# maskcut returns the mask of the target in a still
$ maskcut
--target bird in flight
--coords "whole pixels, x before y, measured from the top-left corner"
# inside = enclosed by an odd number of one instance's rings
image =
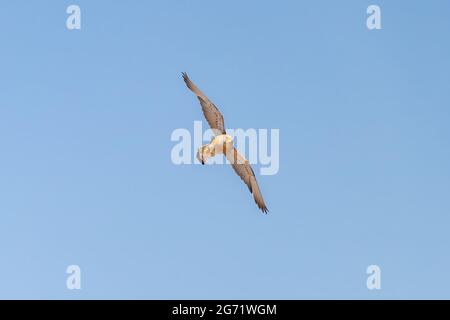
[[[233,144],[233,138],[229,135],[226,134],[223,117],[218,109],[198,88],[189,78],[187,74],[183,72],[182,76],[187,86],[198,98],[204,115],[214,134],[214,135],[210,143],[200,147],[197,153],[198,160],[204,165],[208,158],[213,157],[217,154],[224,154],[232,166],[234,170],[246,184],[252,194],[257,205],[262,212],[267,213],[268,211],[257,182],[254,172],[249,163],[236,149]]]

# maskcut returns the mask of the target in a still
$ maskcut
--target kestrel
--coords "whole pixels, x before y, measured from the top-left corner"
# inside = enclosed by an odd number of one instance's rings
[[[198,160],[204,165],[207,159],[218,154],[224,154],[232,166],[234,170],[246,184],[252,194],[257,205],[262,212],[267,213],[268,211],[257,182],[254,172],[249,163],[241,154],[239,154],[233,144],[233,138],[229,135],[226,134],[223,117],[218,109],[198,88],[189,78],[186,73],[182,73],[182,76],[187,86],[198,98],[204,115],[207,121],[214,133],[214,136],[209,144],[201,146],[197,153]]]

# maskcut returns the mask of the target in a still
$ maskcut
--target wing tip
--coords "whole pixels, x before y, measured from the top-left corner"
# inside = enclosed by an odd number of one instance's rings
[[[261,207],[260,206],[261,211],[265,214],[267,215],[269,211],[267,207],[265,205]]]
[[[199,98],[200,100],[200,97],[197,91],[199,91],[198,90],[192,82],[189,77],[187,73],[186,72],[182,72],[182,77],[187,87],[196,94]]]
[[[182,77],[186,85],[188,85],[189,79],[189,78],[186,72],[182,72]]]

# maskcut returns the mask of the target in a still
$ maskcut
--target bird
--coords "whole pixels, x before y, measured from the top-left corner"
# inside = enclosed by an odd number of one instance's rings
[[[233,144],[233,138],[226,133],[223,116],[219,110],[199,88],[193,83],[185,72],[182,72],[182,77],[186,85],[197,97],[200,103],[204,115],[214,134],[210,143],[202,146],[198,149],[197,155],[197,159],[204,165],[208,158],[213,157],[218,154],[224,154],[234,170],[247,186],[253,196],[254,200],[258,207],[263,213],[267,214],[269,210],[267,208],[262,195],[254,172],[247,159],[237,151]]]

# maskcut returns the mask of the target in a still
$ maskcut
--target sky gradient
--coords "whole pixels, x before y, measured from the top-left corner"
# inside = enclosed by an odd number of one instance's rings
[[[450,1],[401,1],[153,1],[20,1],[0,2],[0,298],[113,299],[251,299],[351,298],[364,299],[450,298],[450,58]],[[195,120],[204,120],[198,103],[180,78],[184,70],[221,110],[228,128],[275,128],[280,130],[280,171],[274,176],[257,176],[270,213],[264,216],[256,207],[247,188],[227,166],[174,165],[170,159],[172,130],[179,128],[192,129]],[[66,30],[66,7],[73,3],[81,6],[82,30]],[[382,31],[366,29],[366,7],[378,3],[382,13]],[[382,269],[381,291],[366,289],[366,268],[374,263]],[[66,289],[66,267],[73,264],[81,266],[81,290]]]

